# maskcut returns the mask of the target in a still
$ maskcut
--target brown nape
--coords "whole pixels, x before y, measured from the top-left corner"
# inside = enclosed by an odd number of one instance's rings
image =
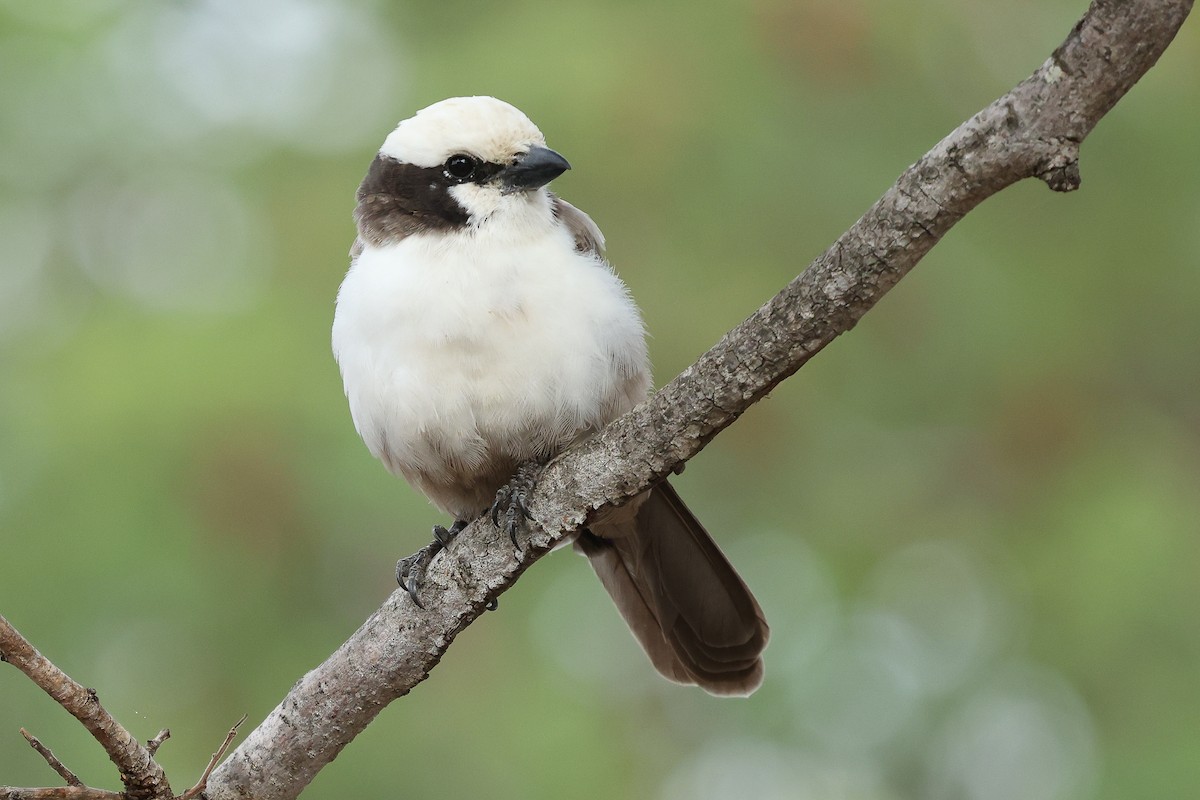
[[[552,209],[555,216],[568,230],[572,235],[577,252],[599,256],[602,254],[604,237],[597,226],[587,214],[551,192]]]
[[[455,183],[448,179],[442,166],[420,167],[377,154],[357,192],[358,203],[354,213],[360,236],[372,245],[393,243],[411,234],[427,231],[450,230],[467,226],[469,215],[447,190]]]

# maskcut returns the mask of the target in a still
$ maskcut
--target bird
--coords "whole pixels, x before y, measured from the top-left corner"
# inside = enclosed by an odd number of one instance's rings
[[[397,576],[419,606],[419,581],[430,558],[474,519],[503,512],[515,545],[515,513],[526,514],[524,490],[538,466],[598,431],[647,397],[652,387],[643,316],[604,255],[604,235],[588,215],[550,191],[547,185],[572,167],[521,110],[492,96],[443,99],[413,114],[386,136],[356,193],[355,236],[348,270],[337,294],[331,340],[355,427],[370,453],[454,520],[450,528],[434,525],[434,541],[420,563],[402,559]],[[719,547],[666,480],[622,506],[598,511],[574,537],[574,549],[586,556],[653,666],[666,678],[721,696],[748,696],[761,685],[769,628],[758,602]]]

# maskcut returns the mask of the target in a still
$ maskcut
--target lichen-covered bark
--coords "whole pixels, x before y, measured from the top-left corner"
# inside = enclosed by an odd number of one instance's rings
[[[626,501],[685,462],[754,403],[865,314],[961,218],[990,195],[1019,180],[1035,176],[1060,192],[1078,187],[1078,146],[1099,120],[1159,58],[1190,11],[1191,0],[1098,0],[1056,51],[1033,75],[957,128],[903,174],[873,207],[795,280],[657,394],[590,440],[548,465],[529,504],[541,529],[518,555],[489,522],[472,524],[432,566],[424,592],[426,610],[418,609],[398,591],[332,657],[301,679],[283,701],[211,777],[207,794],[211,800],[292,798],[391,701],[405,694],[436,665],[458,632],[480,615],[487,600],[510,587],[523,571],[603,504]]]

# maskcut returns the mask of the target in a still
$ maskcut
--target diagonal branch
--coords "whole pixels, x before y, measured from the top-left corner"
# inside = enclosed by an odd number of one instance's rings
[[[1078,148],[1090,130],[1159,58],[1190,11],[1192,0],[1096,0],[1065,41],[1034,74],[953,131],[915,164],[843,235],[790,284],[661,391],[588,441],[548,465],[529,504],[541,529],[519,554],[487,523],[473,523],[433,565],[427,577],[426,610],[416,609],[403,592],[396,592],[336,653],[298,682],[283,701],[209,779],[209,800],[294,798],[388,703],[409,692],[438,662],[457,634],[481,614],[488,600],[509,588],[526,568],[582,524],[591,510],[630,499],[689,459],[748,408],[840,334],[848,330],[965,215],[986,198],[1023,178],[1036,177],[1058,192],[1079,186]]]
[[[19,732],[28,742],[34,750],[38,752],[52,769],[69,785],[73,787],[83,786],[82,782],[75,773],[65,766],[59,758],[47,747],[22,727]]]
[[[128,800],[172,795],[164,772],[145,747],[124,728],[100,703],[95,691],[76,682],[33,647],[4,617],[0,615],[0,659],[13,664],[71,714],[78,719],[104,748],[113,764],[118,767]],[[81,786],[60,787],[57,791],[94,791]],[[28,791],[56,791],[52,790],[23,790]]]

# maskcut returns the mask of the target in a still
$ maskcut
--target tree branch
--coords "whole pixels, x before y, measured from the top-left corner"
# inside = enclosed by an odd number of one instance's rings
[[[68,785],[76,787],[84,785],[75,773],[65,766],[57,756],[24,728],[20,728],[20,733],[26,739],[33,749],[39,753],[47,763]]]
[[[151,755],[155,755],[161,746],[171,735],[169,729],[162,729],[158,734],[147,742],[146,749]]]
[[[292,798],[386,706],[425,678],[459,632],[480,615],[488,599],[510,588],[524,570],[584,522],[591,510],[629,500],[689,459],[748,408],[840,334],[848,330],[968,212],[991,195],[1023,178],[1037,177],[1059,192],[1079,186],[1078,148],[1088,132],[1159,58],[1191,9],[1191,0],[1096,0],[1065,41],[1033,75],[961,125],[900,176],[893,187],[800,276],[652,398],[546,467],[529,504],[540,528],[518,555],[489,522],[472,523],[431,567],[425,590],[427,610],[418,609],[399,590],[324,663],[301,679],[283,701],[211,777],[207,794],[211,800]]]
[[[95,691],[77,683],[35,649],[4,617],[0,615],[0,659],[13,664],[84,725],[105,750],[120,774],[125,788],[125,796],[132,800],[171,796],[171,789],[162,769],[147,750],[101,705]],[[99,796],[79,794],[79,792],[100,792],[86,787],[70,786],[57,789],[14,789],[0,786],[12,798],[14,792],[75,791],[72,797]],[[52,796],[68,797],[67,793]]]
[[[461,630],[481,614],[490,600],[512,586],[524,570],[580,526],[594,509],[628,500],[682,465],[753,404],[856,322],[930,250],[953,225],[987,197],[1024,178],[1037,177],[1057,192],[1079,187],[1078,150],[1090,130],[1160,57],[1191,10],[1192,0],[1096,0],[1063,43],[1033,75],[958,127],[916,163],[844,234],[791,283],[663,389],[590,440],[547,465],[528,503],[539,527],[518,554],[489,522],[472,523],[432,565],[425,585],[426,609],[418,609],[398,590],[328,660],[301,679],[278,706],[223,765],[212,769],[237,732],[236,724],[187,798],[205,795],[210,800],[287,800],[294,797],[385,707],[425,678]],[[0,800],[110,800],[172,797],[166,777],[151,753],[168,736],[165,731],[144,748],[100,705],[95,693],[72,680],[35,650],[4,618],[0,616],[0,660],[11,662],[88,728],[121,772],[124,794],[75,785],[27,789],[0,786]],[[43,756],[68,782],[75,776],[42,747]]]
[[[65,786],[58,787],[21,788],[13,787],[0,787],[0,800],[126,800],[127,794],[114,792],[83,786]]]

